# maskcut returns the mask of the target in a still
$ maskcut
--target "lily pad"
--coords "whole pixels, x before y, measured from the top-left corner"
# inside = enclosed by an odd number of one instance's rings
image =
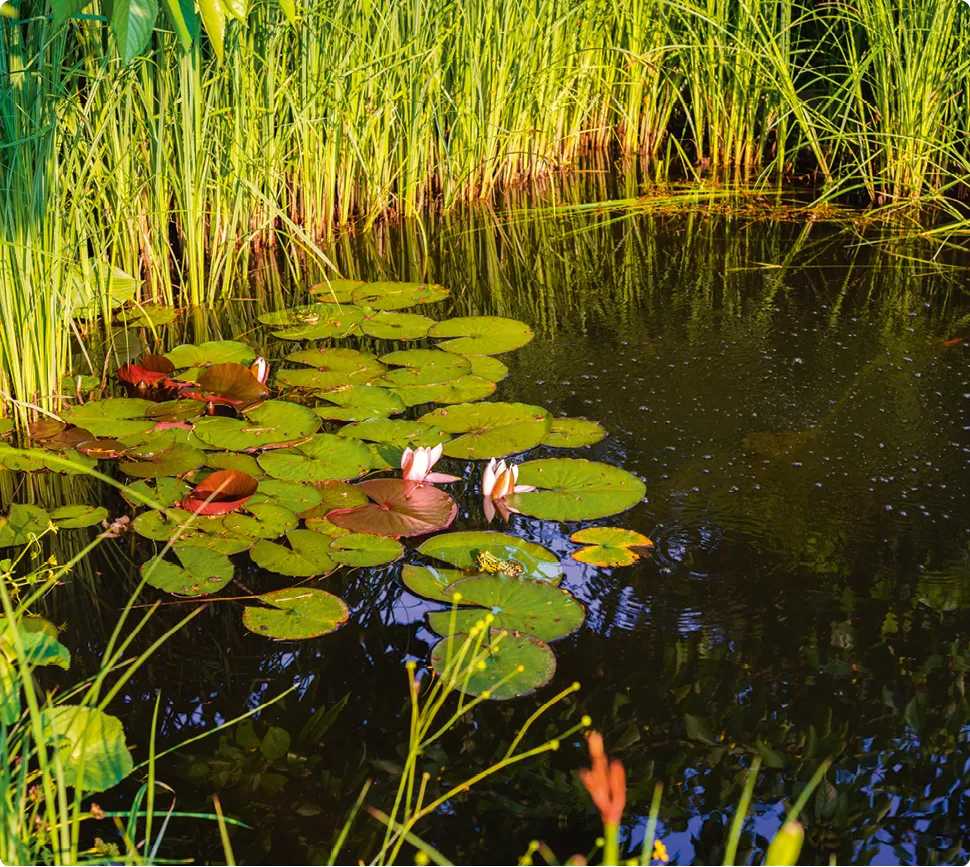
[[[467,459],[482,459],[505,456],[524,451],[541,443],[550,430],[550,417],[546,410],[538,406],[516,403],[489,402],[485,403],[465,403],[438,409],[421,416],[419,421],[433,425],[451,434],[462,434],[444,445],[444,453],[448,456]]]
[[[337,279],[317,284],[309,289],[310,294],[324,301],[343,304],[351,302],[353,290],[361,286],[365,285],[365,281],[344,279]]]
[[[257,491],[257,481],[252,475],[235,470],[217,470],[209,475],[194,488],[181,502],[181,508],[202,515],[224,515],[241,508]]]
[[[353,567],[372,567],[393,562],[403,556],[404,548],[396,539],[365,533],[351,533],[334,539],[330,546],[331,556],[336,562]]]
[[[187,445],[176,444],[160,451],[150,447],[129,450],[126,457],[135,459],[120,464],[119,468],[126,473],[137,478],[155,478],[165,476],[181,476],[203,465],[206,459],[205,452]]]
[[[386,372],[378,383],[391,387],[421,385],[431,385],[451,381],[470,373],[471,363],[463,356],[432,349],[412,349],[392,352],[380,357],[380,362],[400,368]]]
[[[435,320],[421,315],[395,312],[378,312],[370,315],[361,322],[360,329],[365,335],[381,339],[406,341],[426,337],[430,328],[435,324]]]
[[[155,510],[144,512],[138,515],[132,523],[133,528],[138,534],[157,541],[175,541],[182,546],[187,547],[204,548],[221,554],[230,555],[240,553],[249,549],[253,539],[229,533],[224,526],[222,517],[197,517],[186,511],[177,509],[171,509],[165,513]]]
[[[572,541],[588,545],[572,554],[573,559],[601,567],[609,567],[630,565],[638,560],[641,552],[653,548],[653,542],[647,537],[634,531],[620,528],[604,527],[593,527],[578,531],[571,536]]]
[[[162,477],[156,480],[153,486],[143,479],[128,485],[122,495],[128,503],[137,508],[142,507],[146,504],[136,497],[130,496],[132,492],[149,498],[163,507],[170,507],[180,502],[187,496],[191,489],[187,483],[179,479]]]
[[[469,355],[467,356],[471,366],[470,374],[488,379],[496,383],[504,379],[508,374],[508,367],[498,359],[488,355]]]
[[[182,344],[164,355],[178,368],[200,367],[206,364],[234,363],[249,366],[255,358],[255,354],[252,348],[244,343],[236,341],[210,341],[198,345],[190,344]]]
[[[360,308],[350,305],[342,305],[320,302],[280,311],[261,314],[258,318],[262,323],[281,329],[273,332],[273,336],[286,340],[306,340],[340,338],[349,335],[364,318],[365,314]]]
[[[266,503],[274,503],[284,506],[296,514],[300,514],[321,504],[324,496],[317,488],[311,485],[289,482],[268,478],[264,478],[259,481],[256,493],[249,504]]]
[[[519,512],[545,520],[569,521],[598,519],[626,510],[642,500],[646,491],[644,483],[628,472],[612,465],[579,459],[547,459],[534,461],[519,465],[519,483],[541,489],[533,492],[511,494],[507,498],[507,505]]]
[[[429,336],[437,338],[444,337],[455,338],[438,344],[439,349],[465,355],[493,355],[511,351],[522,347],[533,339],[534,333],[528,325],[516,320],[492,316],[472,316],[452,318],[439,322],[429,330]]]
[[[340,480],[330,480],[313,485],[312,490],[320,496],[316,505],[312,507],[308,506],[300,515],[305,519],[324,517],[330,512],[336,509],[353,508],[368,502],[368,497],[356,486]]]
[[[63,417],[72,424],[90,431],[96,437],[109,437],[116,438],[147,431],[154,427],[155,422],[145,418],[146,411],[152,407],[152,402],[137,398],[111,398],[87,403],[67,408],[63,412]]]
[[[438,535],[422,543],[417,552],[438,559],[463,570],[477,570],[476,561],[480,553],[489,553],[501,560],[516,560],[526,568],[521,578],[558,583],[563,576],[558,556],[541,545],[511,535],[492,531],[464,531]]]
[[[257,598],[271,608],[248,606],[243,615],[243,625],[252,632],[271,638],[283,640],[300,640],[321,636],[337,630],[349,617],[349,611],[343,600],[324,591],[301,586],[265,594]]]
[[[257,542],[250,551],[251,558],[260,567],[279,574],[294,577],[312,577],[330,572],[335,567],[329,551],[330,537],[311,530],[292,530],[285,535],[290,544],[289,548],[266,540]]]
[[[598,422],[575,418],[552,419],[550,430],[541,444],[558,448],[576,448],[594,444],[602,440],[606,435],[604,428]]]
[[[406,404],[398,395],[389,389],[364,385],[359,385],[341,389],[322,392],[317,395],[335,405],[320,406],[315,409],[316,414],[324,419],[344,421],[365,421],[370,419],[381,418],[402,412],[406,409]]]
[[[255,478],[262,476],[263,472],[255,458],[250,455],[231,452],[206,453],[206,466],[218,470],[233,470],[245,473]]]
[[[438,676],[448,675],[460,690],[474,696],[485,696],[494,700],[506,700],[531,694],[552,680],[556,669],[556,656],[547,644],[532,636],[493,629],[461,655],[467,636],[460,634],[441,639],[431,650],[431,663]],[[474,660],[481,662],[481,667],[475,666],[469,678],[464,675],[467,669]],[[455,672],[456,664],[460,670]]]
[[[296,387],[317,389],[323,391],[344,387],[350,385],[365,385],[385,372],[385,366],[372,355],[348,348],[326,348],[321,350],[305,350],[288,355],[285,360],[306,365],[314,369],[284,368],[277,373],[276,379],[277,383]]]
[[[9,514],[5,516],[0,516],[0,548],[12,546],[20,546],[29,543],[32,537],[38,537],[48,529],[51,523],[50,516],[46,510],[35,505],[14,503],[10,507]]]
[[[55,455],[39,448],[17,449],[4,442],[0,442],[0,469],[7,469],[15,471],[32,472],[43,470],[49,470],[69,475],[83,474],[96,467],[96,461],[74,451],[63,452]],[[68,466],[61,462],[67,460]]]
[[[61,705],[41,711],[41,726],[46,743],[56,747],[61,768],[60,781],[67,786],[78,787],[79,782],[83,791],[96,792],[108,789],[118,784],[133,771],[133,761],[126,744],[123,728],[119,719],[96,708],[76,705]]]
[[[145,416],[157,422],[186,422],[201,417],[205,408],[200,405],[198,401],[189,399],[175,399],[154,404],[145,412]]]
[[[121,310],[118,315],[118,320],[126,324],[141,327],[155,328],[171,323],[178,315],[178,310],[172,306],[151,304],[144,304]]]
[[[195,385],[184,386],[182,393],[189,397],[209,403],[233,406],[246,405],[263,399],[270,393],[265,385],[259,381],[249,367],[231,362],[212,365],[201,372]]]
[[[66,374],[61,378],[60,387],[61,391],[67,394],[87,394],[100,387],[101,383],[100,379],[91,375],[79,374]]]
[[[299,519],[296,514],[286,507],[275,503],[265,503],[261,504],[247,504],[246,509],[247,514],[236,512],[226,515],[222,524],[230,533],[255,539],[276,539],[285,533],[298,527]]]
[[[547,642],[561,638],[579,629],[585,617],[583,606],[566,591],[549,583],[491,574],[468,577],[454,584],[450,589],[461,594],[460,608],[456,611],[440,611],[429,614],[429,623],[432,629],[442,636],[458,632],[466,633],[489,612],[494,616],[493,627],[526,633]]]
[[[448,494],[432,486],[415,483],[400,479],[374,479],[359,483],[357,487],[365,493],[373,502],[350,509],[335,510],[327,516],[332,523],[358,533],[369,533],[382,536],[402,537],[420,535],[446,527],[453,521],[457,513],[457,504]]]
[[[195,433],[201,440],[213,448],[234,451],[245,451],[295,443],[307,438],[319,429],[320,422],[313,410],[290,401],[270,400],[244,412],[244,419],[218,417],[206,418],[196,424]]]
[[[373,442],[390,444],[403,450],[407,446],[417,447],[421,446],[430,447],[447,440],[448,436],[435,426],[414,421],[383,419],[374,419],[346,425],[339,430],[339,435]]]
[[[78,504],[74,505],[65,505],[54,509],[50,514],[50,519],[61,529],[85,528],[98,525],[108,517],[108,509],[98,506]]]
[[[398,386],[393,389],[393,393],[397,396],[409,407],[426,403],[455,404],[477,401],[491,396],[496,388],[496,383],[486,378],[470,375],[464,375],[453,381],[431,385]]]
[[[449,290],[436,284],[381,281],[368,283],[353,289],[352,296],[354,303],[369,307],[381,311],[398,310],[421,304],[437,302],[449,296]]]
[[[435,567],[430,567],[407,564],[402,569],[401,578],[406,587],[413,593],[420,596],[452,604],[452,595],[454,591],[449,591],[450,586],[468,575],[459,569],[439,569]]]
[[[344,480],[358,477],[371,468],[371,451],[364,445],[356,440],[331,434],[317,434],[307,441],[295,447],[264,453],[258,459],[259,466],[268,474],[283,481],[308,482],[319,482],[336,479]]]
[[[181,564],[177,565],[160,557],[155,557],[142,565],[141,574],[149,585],[169,593],[191,597],[205,595],[222,590],[233,578],[234,566],[227,556],[204,548],[174,544],[173,549]]]

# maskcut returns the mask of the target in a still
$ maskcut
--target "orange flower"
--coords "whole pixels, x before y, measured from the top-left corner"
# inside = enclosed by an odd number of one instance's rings
[[[625,773],[622,763],[617,760],[607,760],[604,750],[602,736],[596,732],[590,732],[587,737],[592,768],[580,770],[580,778],[601,814],[604,824],[618,826],[621,821],[626,799]]]

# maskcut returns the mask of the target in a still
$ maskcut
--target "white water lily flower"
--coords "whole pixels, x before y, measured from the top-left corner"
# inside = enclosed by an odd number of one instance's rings
[[[259,356],[253,363],[250,368],[250,370],[259,382],[265,385],[267,381],[269,373],[269,365],[265,358]]]
[[[492,458],[484,471],[482,480],[484,501],[484,510],[489,523],[493,519],[497,510],[507,522],[510,513],[516,511],[506,504],[505,499],[509,494],[536,491],[536,487],[517,484],[519,469],[515,464],[508,464],[503,460],[499,462]]]
[[[413,450],[409,447],[405,449],[401,459],[401,466],[406,480],[433,484],[459,481],[458,477],[446,474],[430,472],[432,468],[442,455],[443,447],[440,443],[433,448],[419,447]]]

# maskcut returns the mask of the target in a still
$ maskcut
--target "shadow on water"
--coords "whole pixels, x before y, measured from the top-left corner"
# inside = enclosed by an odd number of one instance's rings
[[[485,708],[442,751],[423,757],[432,780],[455,781],[503,751],[521,722],[557,689],[576,679],[583,689],[556,712],[573,722],[587,712],[628,769],[628,843],[642,839],[654,779],[665,781],[661,834],[677,862],[720,863],[727,826],[753,755],[765,764],[743,846],[763,846],[822,759],[833,757],[836,771],[808,803],[805,863],[966,863],[970,724],[964,676],[970,662],[970,339],[970,310],[959,260],[926,264],[920,247],[879,249],[830,224],[597,211],[556,213],[540,208],[440,217],[340,239],[331,252],[345,277],[434,280],[452,288],[458,314],[501,314],[533,323],[538,339],[513,356],[496,398],[545,405],[555,414],[599,419],[611,435],[582,455],[623,466],[646,479],[649,501],[605,523],[637,529],[656,541],[655,555],[623,570],[592,570],[569,558],[571,526],[513,516],[511,530],[565,557],[566,587],[588,607],[583,630],[557,643],[557,680],[536,696]],[[352,622],[336,635],[295,645],[275,645],[240,630],[234,603],[216,603],[146,665],[117,708],[134,743],[143,746],[157,689],[164,700],[160,739],[174,744],[297,684],[298,691],[263,715],[295,736],[290,758],[273,767],[235,741],[201,741],[164,773],[184,804],[219,789],[227,806],[260,827],[237,838],[237,856],[254,863],[305,863],[323,858],[364,778],[375,778],[374,803],[390,793],[407,728],[404,659],[426,660],[431,634],[421,623],[430,603],[408,594],[397,578],[399,565],[356,573],[338,590],[355,610]],[[450,803],[422,833],[457,862],[511,863],[533,838],[545,839],[561,857],[589,850],[597,833],[595,816],[572,772],[585,761],[581,744],[573,742]],[[83,670],[136,578],[139,541],[127,539],[99,558],[71,592],[50,597],[51,616],[67,621]],[[298,297],[317,277],[306,263],[271,264],[252,275],[252,302],[233,302],[219,318],[195,316],[161,330],[162,343],[240,336],[257,343],[255,313]],[[326,732],[299,731],[319,706],[332,707],[347,701]],[[353,839],[353,858],[366,857],[373,831],[362,821]],[[199,855],[198,839],[172,841],[171,857]],[[482,527],[477,504],[466,505],[455,527]]]

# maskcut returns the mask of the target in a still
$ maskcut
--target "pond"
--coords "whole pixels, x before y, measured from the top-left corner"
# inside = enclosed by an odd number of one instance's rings
[[[646,494],[618,513],[587,521],[544,520],[521,513],[486,524],[479,487],[484,463],[445,459],[435,468],[462,478],[441,488],[459,502],[451,531],[496,530],[541,545],[562,563],[562,587],[586,609],[582,626],[553,641],[556,669],[549,684],[522,698],[481,704],[421,760],[434,788],[463,780],[502,755],[530,713],[575,681],[581,686],[549,710],[535,743],[576,726],[585,713],[626,768],[629,790],[624,839],[638,852],[656,780],[664,783],[659,833],[676,863],[721,863],[728,826],[753,758],[763,762],[738,863],[765,847],[791,803],[827,757],[834,765],[802,813],[808,830],[801,863],[966,863],[970,712],[964,690],[970,645],[970,314],[963,260],[919,246],[863,239],[836,223],[627,210],[540,208],[489,214],[474,210],[340,238],[325,250],[348,280],[441,283],[451,297],[411,311],[432,316],[499,316],[528,323],[535,339],[499,357],[509,370],[489,400],[545,407],[552,416],[596,420],[608,435],[592,445],[565,450],[540,444],[513,459],[580,458],[620,467],[644,481]],[[160,763],[159,776],[178,793],[178,809],[201,809],[217,791],[227,811],[258,828],[233,834],[236,857],[247,863],[323,863],[365,779],[374,779],[367,801],[389,808],[409,731],[407,660],[424,669],[437,639],[427,615],[444,607],[408,590],[400,575],[425,537],[403,538],[408,554],[390,565],[341,571],[315,585],[346,600],[350,621],[331,635],[280,643],[243,628],[240,602],[213,601],[140,669],[112,704],[137,755],[146,749],[158,693],[158,748],[173,746],[297,687],[250,724],[192,744]],[[582,738],[573,734],[559,748],[492,777],[446,804],[416,831],[456,863],[515,863],[534,838],[547,842],[560,859],[592,849],[599,821],[574,773],[587,762]],[[318,268],[267,256],[242,299],[211,316],[193,310],[157,330],[128,329],[129,355],[218,339],[246,341],[268,357],[275,378],[285,355],[323,342],[274,340],[257,316],[307,302]],[[153,543],[133,533],[101,545],[45,603],[77,659],[72,678],[91,673]],[[604,567],[578,561],[571,535],[585,526],[622,527],[650,537],[628,566]],[[103,501],[113,516],[130,510],[112,490],[76,476],[23,482],[9,475],[21,498],[43,503]],[[218,600],[298,584],[242,557]],[[168,857],[222,858],[212,827],[183,826],[166,841]],[[143,635],[156,638],[199,603],[146,588],[139,603],[163,602]],[[340,860],[345,864],[373,856],[377,824],[359,817]],[[270,725],[290,734],[289,758],[267,759],[259,746]],[[58,534],[62,558],[82,544]]]

